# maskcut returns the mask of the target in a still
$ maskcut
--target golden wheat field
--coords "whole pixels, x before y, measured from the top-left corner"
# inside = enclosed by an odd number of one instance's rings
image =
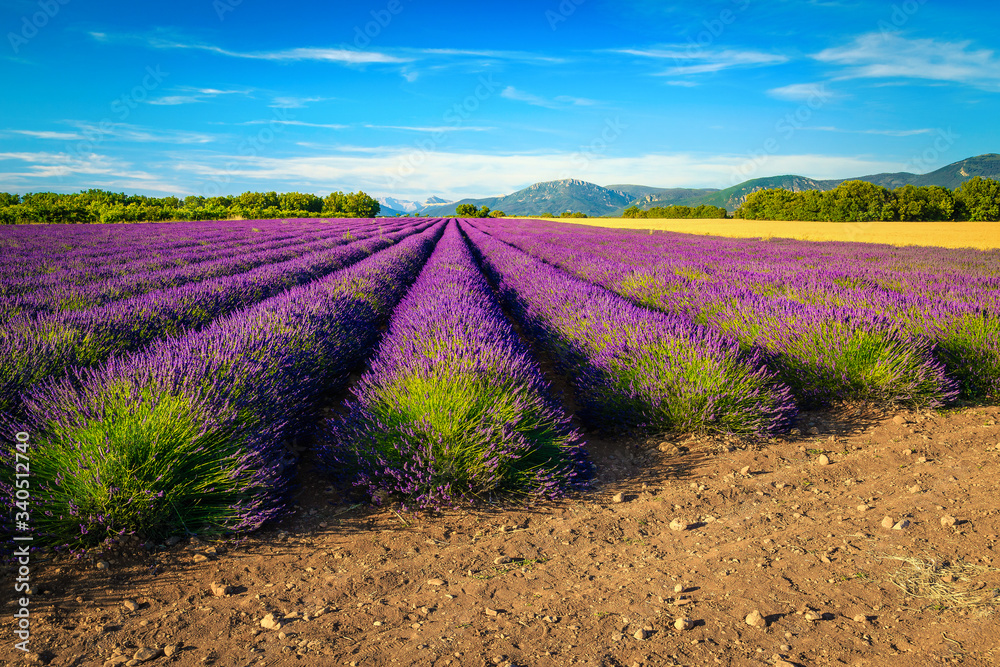
[[[1000,223],[992,222],[863,222],[857,223],[778,221],[762,221],[735,219],[708,219],[702,220],[670,219],[590,218],[554,219],[568,223],[617,228],[662,230],[684,233],[753,238],[791,238],[814,241],[844,241],[901,245],[935,246],[955,248],[970,247],[985,249],[1000,248]]]

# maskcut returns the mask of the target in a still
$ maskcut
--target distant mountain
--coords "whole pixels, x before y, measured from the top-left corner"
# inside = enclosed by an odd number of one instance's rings
[[[538,183],[506,196],[475,199],[467,199],[447,204],[429,207],[422,210],[421,214],[436,216],[454,215],[455,209],[459,204],[470,203],[480,207],[485,205],[494,210],[500,210],[509,215],[537,215],[547,212],[557,215],[565,211],[582,212],[588,215],[612,215],[634,200],[629,195],[576,179],[563,180]]]
[[[447,201],[433,195],[423,202],[400,199],[388,196],[376,197],[382,207],[382,211],[381,215],[400,215],[404,213],[415,213],[428,206],[437,205],[447,203]]]
[[[892,189],[908,184],[919,185],[938,185],[952,189],[975,176],[1000,180],[1000,154],[985,154],[956,162],[929,173],[921,175],[905,172],[876,174],[845,179],[821,180],[795,175],[776,176],[753,179],[725,189],[662,188],[628,184],[602,186],[574,179],[538,183],[508,195],[450,202],[432,196],[417,212],[421,215],[440,217],[453,216],[457,205],[467,203],[502,211],[510,215],[539,215],[546,212],[556,214],[579,211],[591,216],[619,215],[626,208],[634,205],[646,210],[655,206],[684,205],[693,207],[704,204],[719,206],[733,212],[752,192],[763,189],[784,188],[792,191],[815,190],[830,190],[847,180],[862,180]]]
[[[907,172],[885,173],[834,180],[819,180],[793,175],[760,178],[747,181],[732,187],[681,202],[657,199],[635,203],[644,209],[678,203],[693,206],[701,204],[720,206],[732,211],[740,205],[750,193],[762,189],[783,188],[791,191],[816,190],[831,190],[847,180],[858,180],[870,182],[891,189],[909,184],[920,186],[936,185],[953,189],[975,176],[1000,180],[1000,154],[985,154],[953,163],[927,174],[919,175]]]

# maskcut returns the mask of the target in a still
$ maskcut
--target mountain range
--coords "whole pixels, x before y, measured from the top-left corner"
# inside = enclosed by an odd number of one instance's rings
[[[783,188],[794,191],[813,190],[829,190],[848,180],[866,181],[891,189],[910,184],[919,186],[936,185],[953,189],[975,176],[1000,180],[1000,155],[991,153],[965,159],[923,175],[906,172],[886,173],[832,180],[821,180],[795,175],[787,175],[752,179],[725,189],[662,188],[642,185],[618,184],[602,186],[576,179],[569,179],[538,183],[508,195],[447,202],[435,196],[421,203],[385,197],[379,199],[383,206],[382,215],[394,215],[406,213],[438,217],[454,215],[456,206],[467,203],[502,211],[508,215],[540,215],[544,213],[581,212],[591,216],[619,216],[627,207],[636,206],[644,210],[657,206],[681,205],[694,206],[705,204],[722,207],[732,212],[754,191],[772,188]]]

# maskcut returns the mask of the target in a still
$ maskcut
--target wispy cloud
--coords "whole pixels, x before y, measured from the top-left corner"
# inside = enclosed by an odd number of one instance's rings
[[[521,51],[485,50],[440,48],[428,48],[417,51],[422,54],[436,56],[467,56],[497,60],[504,60],[531,63],[544,63],[555,64],[568,62],[566,58],[550,56],[536,53]]]
[[[974,49],[970,40],[950,42],[933,39],[908,39],[897,33],[869,33],[858,37],[848,45],[826,49],[811,56],[818,61],[843,67],[838,79],[877,78],[905,78],[960,83],[991,91],[1000,91],[1000,61],[990,49]]]
[[[660,187],[728,187],[733,170],[746,162],[746,156],[697,154],[643,154],[624,157],[596,157],[584,166],[579,165],[579,156],[568,152],[546,151],[523,153],[437,151],[423,154],[421,168],[401,182],[394,177],[403,161],[415,151],[414,146],[393,146],[375,150],[325,150],[322,155],[289,157],[219,155],[212,158],[194,158],[188,153],[179,155],[173,163],[178,172],[206,177],[225,175],[248,184],[266,184],[273,189],[283,187],[307,188],[318,192],[341,188],[360,188],[372,195],[387,195],[422,200],[430,191],[455,201],[463,197],[507,194],[536,182],[571,177],[601,184],[621,182],[622,174],[628,174],[631,181]],[[817,178],[842,178],[859,174],[901,171],[902,164],[859,157],[804,154],[771,156],[767,174],[801,173]]]
[[[326,62],[346,65],[381,64],[394,64],[410,62],[412,58],[396,56],[376,51],[333,47],[303,47],[266,51],[244,51],[228,49],[210,44],[166,38],[161,35],[144,36],[134,35],[111,35],[91,32],[90,34],[95,40],[103,42],[118,41],[140,42],[153,48],[203,51],[229,57],[280,62],[311,61]]]
[[[83,139],[85,137],[79,133],[73,132],[47,131],[19,130],[12,130],[11,132],[39,139],[71,141]]]
[[[459,132],[485,132],[494,130],[497,128],[482,126],[466,126],[462,125],[446,126],[406,126],[384,125],[366,124],[364,127],[371,129],[395,130],[424,133],[436,133]]]
[[[273,98],[272,102],[269,106],[276,108],[303,108],[312,103],[326,101],[333,99],[329,97],[306,97],[284,96],[278,96]]]
[[[565,108],[575,106],[590,106],[598,104],[597,101],[588,99],[561,95],[551,99],[543,97],[524,91],[518,89],[513,86],[508,86],[501,92],[501,96],[507,99],[523,102],[532,105],[546,108],[555,109]]]
[[[115,140],[133,143],[207,144],[218,140],[215,135],[203,133],[178,130],[150,129],[126,123],[98,124],[87,121],[66,121],[66,123],[77,127],[84,139],[97,138],[97,141]]]
[[[929,134],[936,131],[931,128],[925,128],[905,130],[877,129],[848,129],[831,126],[803,126],[801,130],[804,130],[858,134],[878,135],[894,137],[906,137],[925,134]]]
[[[147,104],[166,106],[170,106],[201,102],[224,95],[249,95],[253,92],[252,89],[246,89],[228,90],[209,88],[183,88],[178,89],[182,94],[170,95],[149,100]]]
[[[825,82],[815,82],[813,83],[797,83],[771,89],[767,91],[768,95],[777,99],[792,101],[826,101],[843,95],[831,90]]]
[[[619,49],[612,52],[660,61],[668,60],[673,61],[675,67],[657,74],[665,76],[679,76],[712,73],[735,68],[747,68],[779,65],[788,62],[789,58],[784,55],[751,50],[724,49],[720,50],[702,49],[692,49],[686,46],[682,46],[646,49]]]
[[[232,124],[237,125],[270,125],[274,124],[279,125],[309,127],[316,128],[340,130],[348,129],[351,126],[342,124],[324,124],[295,120],[271,119],[259,119]]]
[[[60,179],[85,176],[92,187],[125,187],[134,189],[153,190],[164,192],[177,192],[177,187],[160,180],[161,176],[137,169],[132,163],[97,153],[78,155],[60,152],[0,152],[0,161],[15,161],[24,163],[23,169],[16,171],[9,171],[4,174],[5,178],[30,187],[32,183],[39,183],[39,179],[50,179],[46,186],[51,186],[51,179]]]

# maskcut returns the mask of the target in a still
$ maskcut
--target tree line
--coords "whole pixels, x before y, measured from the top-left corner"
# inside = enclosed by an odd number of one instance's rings
[[[849,222],[874,221],[1000,221],[1000,184],[997,180],[974,177],[953,190],[939,186],[922,186],[906,185],[892,190],[864,181],[847,181],[829,191],[810,190],[795,192],[783,189],[766,189],[751,193],[734,213],[734,217],[753,220],[783,220]]]
[[[672,205],[664,207],[652,207],[647,210],[642,210],[637,206],[632,206],[623,210],[622,217],[627,218],[678,219],[709,219],[726,218],[728,214],[727,209],[710,205],[701,205],[694,207],[679,205]]]
[[[334,192],[323,199],[315,194],[263,192],[246,192],[241,194],[211,197],[193,196],[160,198],[91,189],[75,194],[63,194],[44,192],[21,195],[0,193],[0,224],[55,223],[124,223],[131,222],[290,218],[295,217],[348,217],[369,218],[377,216],[381,209],[379,202],[363,192],[350,193]]]

